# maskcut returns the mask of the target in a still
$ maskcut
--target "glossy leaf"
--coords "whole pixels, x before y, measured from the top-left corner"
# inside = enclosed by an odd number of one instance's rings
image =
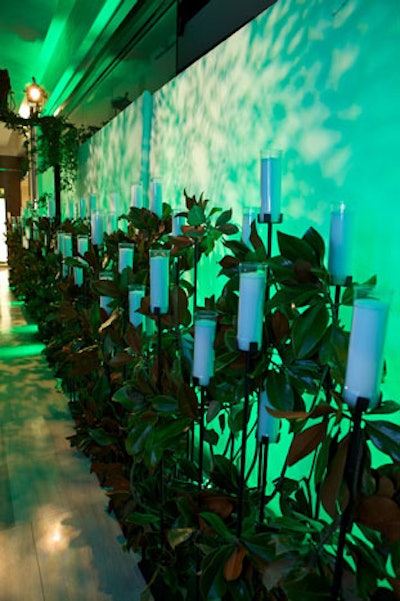
[[[223,225],[228,223],[232,217],[232,209],[228,209],[228,210],[223,211],[218,217],[216,221],[216,227]]]
[[[195,205],[188,211],[187,221],[189,226],[198,226],[202,225],[205,221],[205,215],[203,209],[199,207],[201,206]]]
[[[157,524],[160,522],[160,518],[159,514],[155,514],[136,512],[132,512],[125,518],[127,522],[139,525]]]
[[[313,249],[316,256],[318,260],[318,265],[322,265],[325,253],[325,244],[324,240],[316,230],[312,227],[310,227],[303,236],[303,240]]]
[[[168,541],[172,548],[175,549],[176,547],[189,539],[195,531],[195,529],[191,527],[192,528],[175,528],[168,531],[167,535]]]
[[[293,328],[292,336],[295,353],[298,358],[307,358],[315,351],[317,346],[321,341],[325,333],[329,318],[328,310],[324,304],[319,304],[309,308],[296,319]]]
[[[232,542],[235,538],[235,534],[229,530],[229,529],[219,515],[209,512],[201,512],[200,516],[206,523],[209,526],[214,530],[216,534],[224,540],[228,542]]]
[[[377,420],[375,421],[368,421],[366,424],[366,431],[370,440],[379,450],[388,455],[395,461],[400,461],[400,426],[390,422]]]
[[[268,397],[271,403],[274,407],[283,411],[291,411],[294,407],[294,398],[293,389],[287,381],[283,372],[270,371],[267,376],[266,385]]]
[[[247,553],[247,549],[241,545],[235,546],[235,548],[229,558],[226,560],[223,571],[224,578],[229,582],[236,580],[241,576],[243,568],[243,562],[245,557]]]
[[[306,241],[297,237],[278,231],[277,237],[278,239],[278,244],[281,254],[288,259],[293,262],[299,259],[309,261],[312,265],[317,266],[317,264],[313,249]]]
[[[327,421],[323,419],[323,421],[295,435],[292,442],[287,458],[287,463],[289,466],[293,465],[316,449],[325,437],[327,428]]]

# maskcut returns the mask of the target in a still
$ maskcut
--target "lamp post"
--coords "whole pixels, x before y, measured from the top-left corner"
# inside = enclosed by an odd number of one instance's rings
[[[27,101],[30,111],[31,124],[30,127],[30,148],[31,158],[30,181],[30,189],[33,205],[36,206],[37,200],[37,171],[36,148],[36,131],[34,123],[34,119],[39,117],[40,112],[47,95],[43,88],[39,85],[37,83],[34,77],[32,79],[32,83],[27,86],[25,90]]]

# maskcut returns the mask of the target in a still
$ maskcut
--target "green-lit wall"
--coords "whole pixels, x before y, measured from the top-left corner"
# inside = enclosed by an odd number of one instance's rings
[[[95,192],[104,200],[111,191],[119,192],[128,203],[129,186],[141,174],[162,176],[164,199],[174,205],[181,199],[183,188],[197,195],[203,192],[218,206],[233,207],[235,221],[240,225],[243,206],[259,204],[259,151],[270,144],[284,151],[283,202],[284,223],[280,227],[288,233],[301,234],[312,224],[327,240],[331,203],[341,201],[354,208],[356,215],[354,279],[359,282],[376,272],[380,282],[394,291],[387,345],[388,375],[384,389],[385,398],[398,397],[400,378],[400,309],[398,276],[400,216],[398,201],[400,156],[398,127],[400,122],[400,4],[397,0],[279,0],[276,4],[155,94],[153,100],[150,158],[150,172],[146,173],[148,149],[143,124],[149,122],[141,99],[99,132],[86,149],[79,194]],[[202,271],[203,292],[212,292],[215,280]]]

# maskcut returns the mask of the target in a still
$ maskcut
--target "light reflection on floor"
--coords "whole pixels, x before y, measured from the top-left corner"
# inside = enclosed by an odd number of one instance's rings
[[[133,556],[123,552],[121,544],[121,531],[116,521],[106,511],[108,500],[90,469],[89,461],[70,447],[67,437],[74,432],[67,401],[41,354],[43,347],[37,340],[37,327],[26,323],[19,305],[13,298],[8,286],[8,271],[0,267],[0,562],[0,601],[138,601],[145,584]]]

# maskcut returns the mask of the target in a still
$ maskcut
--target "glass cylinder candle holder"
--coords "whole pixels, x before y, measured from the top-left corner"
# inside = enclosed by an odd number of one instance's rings
[[[72,234],[70,233],[64,233],[63,236],[63,256],[66,257],[72,257],[73,255],[73,245]]]
[[[85,253],[88,252],[89,246],[89,237],[85,234],[81,234],[77,235],[77,250],[78,254],[84,257]]]
[[[141,325],[144,326],[144,322],[145,316],[137,311],[141,307],[141,303],[142,299],[145,295],[146,289],[144,285],[139,285],[135,284],[128,287],[129,320],[133,326],[137,327]]]
[[[261,195],[260,222],[270,221],[275,223],[280,221],[281,213],[281,182],[282,160],[282,151],[277,149],[268,148],[260,152],[260,191]]]
[[[185,216],[184,216],[179,213],[183,213],[183,209],[175,209],[173,210],[172,219],[172,235],[176,237],[177,236],[181,236],[183,235],[182,226],[186,225],[186,220]]]
[[[87,215],[87,210],[86,201],[84,198],[80,198],[79,203],[79,214],[81,219],[85,219]]]
[[[130,206],[132,207],[141,209],[143,206],[143,186],[141,182],[134,182],[131,187],[131,191]]]
[[[100,306],[108,315],[111,313],[110,303],[113,301],[113,298],[108,296],[102,295],[101,295],[99,300]],[[99,279],[102,281],[113,281],[113,273],[109,271],[102,271],[99,275]]]
[[[127,267],[133,268],[134,248],[134,244],[127,242],[121,242],[118,246],[118,270],[120,274]]]
[[[97,198],[95,194],[91,194],[89,197],[89,207],[90,215],[91,215],[97,211]]]
[[[192,373],[193,377],[198,380],[199,385],[204,386],[208,386],[211,378],[214,374],[214,343],[216,330],[217,312],[208,310],[197,310],[195,314],[194,325],[194,349]]]
[[[165,249],[150,249],[150,308],[152,313],[157,313],[164,314],[168,312],[169,308],[169,250]]]
[[[149,194],[150,206],[149,204],[150,211],[157,215],[160,219],[162,216],[162,186],[160,178],[153,177],[150,182],[150,189]]]
[[[332,207],[330,223],[329,249],[328,262],[328,270],[331,275],[333,285],[345,285],[347,278],[351,276],[352,266],[352,256],[354,229],[354,212],[345,207],[344,203]]]
[[[247,207],[243,209],[242,222],[242,228],[241,239],[243,243],[249,246],[250,242],[251,228],[253,221],[257,224],[257,220],[259,212],[258,207]]]
[[[368,399],[370,408],[375,408],[379,403],[384,361],[384,347],[389,311],[391,292],[360,286],[355,289],[352,320],[345,379],[343,395],[345,400],[351,407],[355,407],[358,398]]]
[[[261,390],[259,394],[258,411],[257,438],[260,443],[264,437],[268,437],[270,443],[274,443],[278,442],[280,425],[280,419],[275,417],[268,413],[267,409],[274,409],[270,402],[266,390]]]
[[[238,349],[246,351],[255,350],[261,347],[262,339],[262,334],[266,285],[266,265],[259,263],[241,263],[239,266],[239,295],[238,318],[237,337]]]
[[[103,244],[104,226],[104,215],[102,212],[96,211],[91,214],[91,234],[92,244],[96,246],[100,246]]]
[[[73,269],[74,284],[80,288],[83,284],[83,268],[80,266],[74,266]]]
[[[107,215],[106,224],[107,222],[107,234],[110,235],[118,230],[118,218],[117,213],[113,212]]]

